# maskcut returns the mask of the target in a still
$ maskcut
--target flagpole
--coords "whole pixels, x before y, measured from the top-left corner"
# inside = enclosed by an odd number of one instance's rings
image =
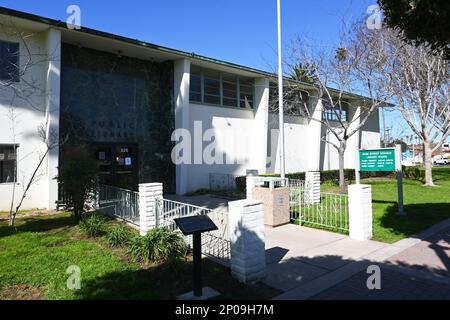
[[[281,0],[277,0],[277,16],[278,38],[278,80],[279,102],[279,121],[280,137],[279,141],[280,145],[280,168],[281,178],[285,179],[285,154],[284,119],[283,93],[283,82],[282,59],[282,50],[281,43],[282,45],[281,28]]]

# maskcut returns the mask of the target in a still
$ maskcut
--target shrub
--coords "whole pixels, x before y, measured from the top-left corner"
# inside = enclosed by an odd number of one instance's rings
[[[65,203],[73,208],[74,217],[79,221],[81,220],[84,208],[86,202],[95,198],[95,194],[97,187],[98,167],[95,161],[91,156],[86,146],[76,146],[69,148],[70,150],[67,155],[67,159],[60,168],[59,173],[58,180],[61,184],[71,203]]]
[[[129,251],[135,261],[147,263],[152,262],[158,262],[173,261],[185,256],[187,251],[187,247],[182,238],[178,233],[165,228],[158,228],[150,230],[146,236],[139,236],[133,237],[130,241],[130,246]]]
[[[113,228],[108,231],[105,237],[108,243],[111,247],[120,247],[125,245],[129,242],[131,234],[130,231],[126,225],[122,224]]]
[[[236,177],[235,180],[236,189],[240,192],[246,192],[246,176],[238,176],[240,177]]]
[[[91,237],[96,237],[100,236],[104,234],[106,230],[106,223],[104,217],[103,217],[98,214],[93,214],[87,217],[86,217],[80,222],[79,226],[81,230]]]
[[[417,180],[423,180],[424,176],[422,175],[424,175],[423,171],[420,170],[419,167],[405,167],[403,171],[404,172],[404,176],[406,179]]]

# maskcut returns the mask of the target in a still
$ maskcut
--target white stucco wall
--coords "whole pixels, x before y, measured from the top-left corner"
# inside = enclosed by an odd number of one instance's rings
[[[31,53],[31,66],[23,76],[21,82],[13,84],[27,92],[21,96],[13,99],[13,89],[6,87],[0,87],[0,144],[11,144],[15,143],[19,145],[17,160],[18,164],[17,179],[15,186],[15,205],[19,200],[23,193],[24,186],[29,180],[45,149],[45,145],[37,135],[38,129],[41,125],[45,131],[48,127],[48,104],[49,104],[47,83],[48,67],[47,51],[48,45],[48,31],[40,32],[21,30],[26,36],[26,47],[19,37],[12,35],[13,30],[3,29],[0,35],[0,40],[20,43],[20,64],[22,69],[30,56],[27,52],[27,47]],[[50,162],[46,159],[37,174],[38,180],[30,187],[21,209],[49,208],[49,199],[55,199],[58,191],[53,188],[54,195],[49,196],[51,188],[49,180],[49,163],[57,163],[57,156]],[[14,184],[0,184],[0,211],[9,210],[13,192]],[[10,119],[12,110],[15,120]],[[25,81],[30,85],[24,85]]]
[[[209,173],[219,173],[237,175],[245,175],[247,169],[251,169],[258,168],[259,162],[257,157],[253,156],[258,153],[258,144],[253,143],[255,136],[255,112],[251,110],[244,110],[208,105],[190,104],[189,108],[190,130],[192,137],[192,143],[193,155],[192,160],[194,163],[188,166],[188,171],[187,192],[195,191],[201,188],[209,188]],[[198,122],[196,130],[194,127],[194,121],[201,121],[202,132],[204,133],[209,129],[213,129],[213,133],[217,140],[215,140],[216,150],[219,154],[223,153],[223,164],[208,164],[200,159],[201,154],[195,154],[195,137],[198,137],[197,133],[200,127]],[[205,150],[205,147],[212,142],[206,141],[202,143],[202,148],[196,150]]]

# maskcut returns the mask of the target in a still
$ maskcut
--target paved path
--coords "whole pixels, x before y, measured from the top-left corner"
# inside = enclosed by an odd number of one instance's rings
[[[308,284],[317,279],[328,275],[341,268],[350,264],[363,256],[377,251],[389,245],[374,241],[358,241],[350,239],[344,235],[289,224],[278,228],[266,228],[266,252],[267,276],[264,281],[265,284],[285,292],[289,292],[297,288]]]
[[[299,286],[281,295],[276,299],[450,299],[450,219],[438,224],[414,237],[402,240],[390,246],[382,248],[360,258],[353,262],[315,279],[307,284]],[[368,290],[366,283],[368,278],[367,267],[374,264],[381,268],[381,290]]]

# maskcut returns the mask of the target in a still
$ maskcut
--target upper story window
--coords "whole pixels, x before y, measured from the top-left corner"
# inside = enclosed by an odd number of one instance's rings
[[[213,70],[205,69],[194,66],[191,66],[190,89],[190,101],[193,102],[240,108],[247,109],[253,109],[254,89],[253,79],[239,77],[232,74],[218,72]]]
[[[323,102],[324,109],[323,112],[322,116],[324,120],[331,121],[335,121],[340,122],[338,121],[347,122],[348,120],[348,106],[344,106],[338,107],[340,106],[331,107],[329,103]]]
[[[19,43],[12,43],[8,42],[0,41],[0,80],[19,82],[20,81],[19,72]]]
[[[17,151],[18,145],[0,145],[0,183],[12,183],[17,182]]]

